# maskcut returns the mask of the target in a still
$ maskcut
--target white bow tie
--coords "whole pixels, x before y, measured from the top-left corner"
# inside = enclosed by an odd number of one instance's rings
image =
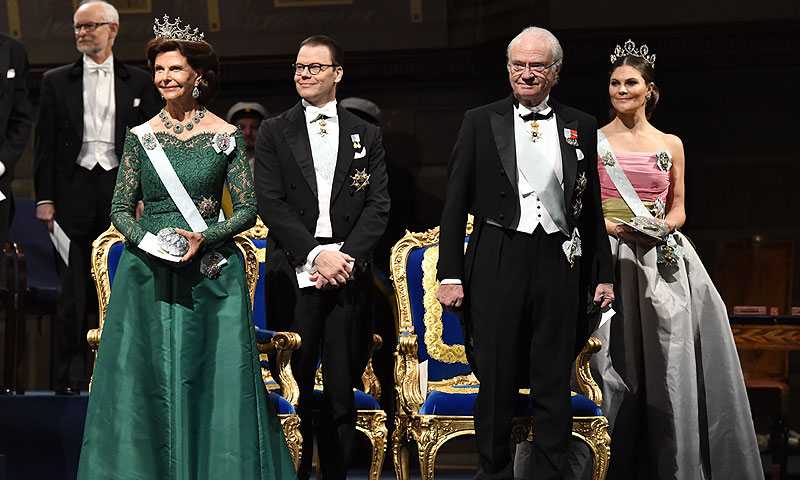
[[[311,119],[310,122],[316,121],[320,115],[324,115],[327,118],[333,118],[337,117],[337,112],[336,105],[332,102],[330,102],[321,108],[312,105],[308,105],[305,107],[306,117]]]
[[[89,73],[98,73],[103,72],[107,74],[113,74],[113,65],[109,63],[100,64],[96,64],[88,63],[87,68]]]

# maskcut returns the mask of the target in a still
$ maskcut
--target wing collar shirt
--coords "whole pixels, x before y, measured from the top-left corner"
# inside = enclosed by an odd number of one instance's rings
[[[550,164],[563,191],[563,172],[556,117],[552,114],[549,118],[536,120],[541,138],[535,142],[531,140],[532,122],[523,120],[521,117],[533,112],[548,115],[552,109],[548,104],[549,96],[540,104],[531,108],[518,104],[514,106],[514,122],[517,165],[526,161],[533,149],[537,149]],[[540,224],[548,235],[559,231],[550,214],[540,200],[537,194],[526,180],[518,166],[518,187],[520,207],[520,221],[515,230],[526,233],[532,233]]]
[[[330,213],[331,192],[338,153],[339,141],[339,129],[337,107],[337,101],[333,100],[321,107],[315,107],[305,100],[302,100],[305,115],[307,131],[312,154],[316,178],[319,213],[314,234],[315,238],[332,238],[333,234]],[[308,271],[314,271],[313,262],[317,255],[322,249],[321,245],[316,247],[309,253],[305,267]]]
[[[80,166],[90,170],[99,164],[106,172],[120,165],[115,150],[115,115],[113,55],[109,56],[102,64],[97,64],[89,57],[84,54],[83,63],[83,119],[84,123],[82,145],[77,161]]]

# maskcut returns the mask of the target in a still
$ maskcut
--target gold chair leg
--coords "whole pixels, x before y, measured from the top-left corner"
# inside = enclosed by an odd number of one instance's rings
[[[388,431],[386,424],[386,413],[381,409],[376,411],[359,411],[357,414],[357,429],[366,435],[370,440],[372,447],[372,459],[369,477],[372,480],[379,480],[382,470],[384,461]]]
[[[395,419],[395,428],[392,435],[392,448],[394,467],[397,480],[410,480],[409,463],[409,456],[407,448],[404,443],[404,439],[406,431],[406,422],[402,419],[396,416]]]
[[[606,476],[609,464],[611,454],[610,447],[610,437],[607,432],[608,426],[608,420],[604,417],[589,417],[585,418],[575,418],[573,421],[573,429],[572,436],[586,443],[592,452],[593,457],[592,480],[604,480]]]
[[[284,414],[279,416],[289,451],[292,457],[295,470],[299,469],[300,460],[302,455],[302,436],[299,429],[300,425],[300,420],[298,415],[294,414]]]

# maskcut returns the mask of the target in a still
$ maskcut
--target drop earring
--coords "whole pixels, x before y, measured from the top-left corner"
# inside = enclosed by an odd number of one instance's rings
[[[200,96],[200,92],[197,85],[195,85],[192,91],[192,97],[196,99]]]

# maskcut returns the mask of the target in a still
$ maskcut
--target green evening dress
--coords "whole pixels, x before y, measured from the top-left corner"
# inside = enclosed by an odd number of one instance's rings
[[[260,372],[249,297],[244,270],[231,237],[253,225],[256,215],[255,193],[241,133],[232,136],[237,147],[230,154],[218,153],[213,146],[214,133],[200,133],[184,141],[166,132],[156,134],[179,178],[196,204],[205,199],[220,202],[226,177],[235,210],[224,222],[208,217],[204,246],[213,246],[229,260],[218,278],[210,279],[200,273],[201,250],[186,266],[176,267],[149,256],[136,247],[147,231],[154,234],[164,227],[190,229],[160,180],[137,136],[128,132],[112,205],[112,222],[127,240],[115,275],[92,384],[78,474],[78,479],[173,480],[221,479],[227,480],[288,479],[296,476],[280,424],[268,399]],[[135,220],[134,211],[138,198],[145,202],[141,220]]]

